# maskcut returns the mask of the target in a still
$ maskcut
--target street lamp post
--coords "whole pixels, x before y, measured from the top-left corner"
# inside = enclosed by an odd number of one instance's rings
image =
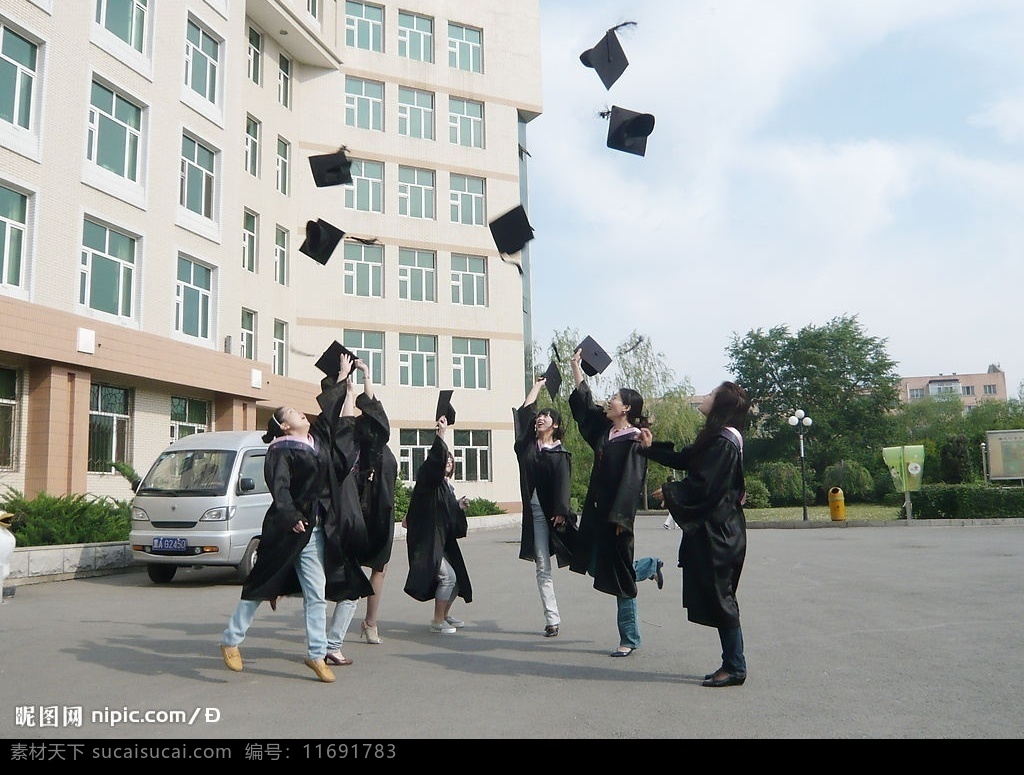
[[[796,428],[799,436],[799,449],[801,468],[803,517],[804,522],[808,520],[808,515],[806,497],[805,459],[804,444],[804,434],[813,421],[802,409],[798,409],[787,420],[788,424]]]

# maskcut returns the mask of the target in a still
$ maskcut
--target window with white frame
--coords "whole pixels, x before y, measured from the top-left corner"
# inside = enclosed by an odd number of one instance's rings
[[[22,267],[25,256],[28,200],[27,196],[4,186],[0,185],[0,286],[21,287]]]
[[[251,81],[259,86],[262,82],[263,50],[263,36],[255,27],[249,27],[248,34],[248,52],[247,73]]]
[[[185,83],[187,87],[212,103],[217,104],[217,83],[220,60],[220,42],[191,18],[187,21],[185,61]]]
[[[126,234],[86,218],[84,222],[83,239],[79,278],[79,303],[89,308],[127,319],[133,317],[134,274],[136,239]]]
[[[384,86],[382,82],[347,76],[345,82],[346,93],[345,102],[345,122],[347,126],[380,131],[383,130],[383,105]]]
[[[177,279],[175,297],[175,330],[180,333],[201,339],[210,339],[210,313],[213,269],[183,256],[179,256],[177,264]]]
[[[489,386],[488,377],[488,341],[484,339],[459,337],[453,337],[452,341],[453,361],[453,387],[468,389],[485,389]]]
[[[129,389],[94,382],[90,387],[90,402],[87,468],[88,472],[110,473],[115,470],[111,464],[115,462],[128,464],[132,393]]]
[[[276,183],[277,191],[288,196],[290,188],[290,166],[291,144],[283,138],[278,137],[277,144]]]
[[[346,23],[346,46],[378,52],[383,51],[383,19],[384,9],[376,5],[349,0],[345,3]]]
[[[470,482],[491,480],[491,447],[490,430],[455,430],[452,436],[452,451],[455,462],[454,480]]]
[[[380,162],[353,159],[350,170],[353,181],[351,185],[345,187],[345,207],[349,209],[383,213],[383,198],[384,164]]]
[[[403,166],[399,166],[399,214],[417,218],[433,219],[435,215],[435,174],[432,170]]]
[[[259,154],[261,130],[261,122],[251,116],[246,116],[246,127],[244,161],[246,171],[255,177],[259,176]]]
[[[398,18],[398,56],[412,60],[430,63],[434,62],[433,49],[433,19],[428,17],[404,11],[399,11]]]
[[[436,255],[433,251],[408,248],[399,248],[399,295],[401,299],[435,302],[436,274]]]
[[[998,395],[997,385],[993,384],[984,384],[983,387],[983,395]]]
[[[910,388],[908,392],[908,397],[912,400],[917,399],[921,399],[925,397],[925,388]]]
[[[33,110],[33,93],[37,68],[38,46],[4,25],[0,22],[0,119],[8,123],[26,130],[32,128]]]
[[[251,360],[256,360],[256,334],[257,312],[243,308],[241,311],[240,334],[240,342],[239,355],[243,358]]]
[[[171,396],[170,425],[170,441],[176,441],[197,433],[203,433],[209,430],[210,405],[209,401],[185,397]]]
[[[480,73],[482,72],[482,30],[455,23],[449,22],[448,27],[448,37],[449,63],[450,67],[466,71]]]
[[[383,297],[383,246],[378,244],[367,245],[354,241],[345,241],[344,246],[344,294],[366,297]]]
[[[144,50],[148,4],[148,0],[96,0],[96,8],[95,21],[141,54]]]
[[[242,268],[250,272],[256,272],[258,251],[259,214],[247,209],[243,210],[243,235]]]
[[[345,347],[366,363],[370,370],[371,381],[375,385],[382,385],[384,381],[384,333],[379,331],[369,331],[346,329],[343,334],[343,343]]]
[[[452,173],[450,177],[450,202],[451,222],[472,225],[483,225],[485,221],[484,194],[486,181],[482,178]]]
[[[400,446],[398,459],[400,480],[411,484],[424,461],[437,436],[435,429],[399,429],[399,442]]]
[[[289,271],[288,261],[289,231],[277,224],[275,231],[275,250],[274,271],[275,281],[281,285],[287,286]]]
[[[287,375],[287,348],[288,324],[283,321],[275,319],[273,327],[273,352],[272,369],[274,374],[281,376]]]
[[[451,298],[453,304],[471,306],[487,306],[487,280],[486,269],[487,263],[484,257],[452,253],[451,258]]]
[[[96,165],[126,179],[137,182],[141,135],[142,108],[105,86],[94,81],[91,87],[91,101],[88,113],[87,148],[87,158]]]
[[[399,384],[403,386],[436,387],[437,383],[437,338],[433,336],[407,333],[399,333]]]
[[[434,139],[434,94],[428,91],[399,86],[398,113],[398,130],[399,134],[417,138]]]
[[[484,120],[483,116],[484,106],[482,102],[453,97],[449,97],[449,135],[451,143],[468,147],[482,148],[484,143]]]
[[[15,466],[15,454],[17,434],[18,372],[8,368],[0,368],[0,470],[12,470]]]
[[[283,54],[279,54],[278,84],[278,101],[282,106],[291,108],[292,75],[293,65],[292,60]]]
[[[975,396],[975,386],[971,385],[961,385],[961,396]]]
[[[321,15],[321,8],[322,0],[306,0],[306,6],[308,14],[315,20],[320,21]]]
[[[183,134],[182,139],[182,152],[180,182],[179,203],[187,209],[207,218],[213,218],[213,208],[216,153],[194,138]]]

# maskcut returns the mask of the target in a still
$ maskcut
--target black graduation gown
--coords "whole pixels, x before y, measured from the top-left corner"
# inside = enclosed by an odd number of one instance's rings
[[[468,526],[465,514],[444,474],[448,451],[443,439],[437,437],[418,471],[406,518],[407,532],[406,539],[409,567],[404,591],[416,600],[425,601],[434,599],[438,584],[437,577],[442,557],[448,560],[456,574],[459,596],[467,603],[472,602],[472,590],[469,575],[457,539],[466,536]]]
[[[634,546],[634,521],[646,477],[647,458],[640,454],[638,435],[625,435],[609,441],[608,434],[612,426],[603,409],[594,403],[588,384],[582,381],[570,395],[569,404],[582,436],[594,450],[594,462],[582,511],[575,549],[569,569],[581,574],[590,573],[594,578],[594,588],[617,597],[636,597],[637,589],[633,566]]]
[[[535,537],[531,502],[534,489],[549,524],[549,540],[548,556],[555,555],[559,568],[570,564],[576,533],[576,516],[571,507],[570,495],[571,475],[571,453],[561,445],[551,449],[537,449],[535,423],[538,414],[536,402],[516,409],[515,426],[518,434],[514,446],[518,462],[522,505],[522,523],[519,558],[531,561],[535,560]],[[566,516],[566,526],[561,530],[556,530],[552,521],[557,514]]]
[[[360,500],[368,537],[367,548],[361,564],[381,572],[391,559],[395,529],[394,497],[398,471],[397,460],[387,444],[390,436],[390,426],[386,412],[378,399],[359,394],[355,403],[362,413],[356,417],[356,437],[360,446],[360,458],[357,482],[359,486]]]
[[[686,447],[678,452],[647,449],[649,459],[687,472],[682,481],[666,483],[661,487],[666,507],[683,532],[679,552],[679,563],[683,570],[683,603],[690,621],[711,627],[736,628],[740,623],[736,593],[745,558],[746,544],[746,523],[741,503],[745,490],[741,448],[730,431],[723,429],[704,450],[695,453],[692,447]]]

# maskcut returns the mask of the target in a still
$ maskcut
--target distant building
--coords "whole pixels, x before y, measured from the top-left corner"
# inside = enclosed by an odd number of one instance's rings
[[[902,377],[900,383],[900,397],[902,402],[908,403],[928,397],[937,397],[949,394],[958,395],[966,410],[970,410],[984,401],[1007,401],[1008,397],[1006,388],[1005,375],[998,364],[991,364],[985,373],[937,375],[912,377]]]

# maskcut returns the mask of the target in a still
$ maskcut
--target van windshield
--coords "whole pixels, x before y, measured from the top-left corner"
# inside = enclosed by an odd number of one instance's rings
[[[171,495],[225,495],[236,454],[235,450],[169,450],[160,456],[137,488],[136,493]]]

